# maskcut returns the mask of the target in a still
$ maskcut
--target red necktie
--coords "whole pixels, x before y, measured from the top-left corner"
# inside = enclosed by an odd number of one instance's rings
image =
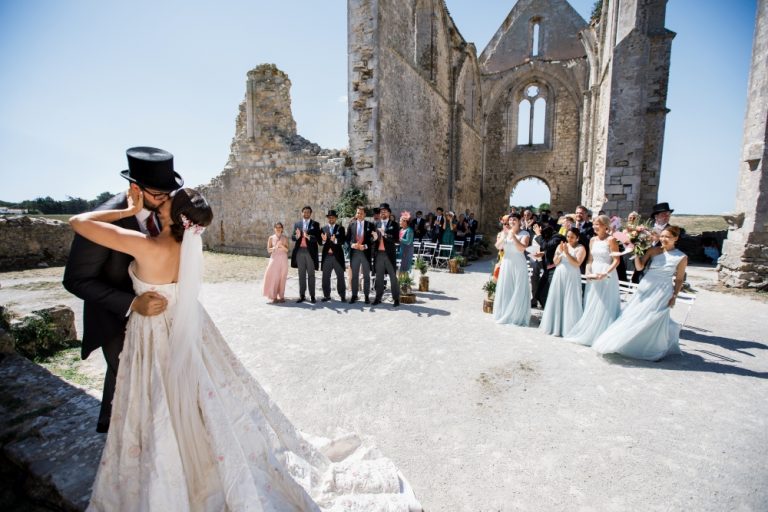
[[[155,237],[159,235],[160,231],[155,220],[153,212],[151,213],[147,219],[146,224],[147,229],[151,237]]]

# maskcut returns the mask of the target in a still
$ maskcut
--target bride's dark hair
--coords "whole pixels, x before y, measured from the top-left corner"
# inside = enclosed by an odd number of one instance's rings
[[[181,218],[182,214],[192,223],[204,227],[208,226],[211,222],[213,218],[213,212],[207,200],[197,191],[191,188],[185,188],[177,190],[173,197],[171,207],[171,232],[173,236],[178,242],[182,242],[185,227]]]

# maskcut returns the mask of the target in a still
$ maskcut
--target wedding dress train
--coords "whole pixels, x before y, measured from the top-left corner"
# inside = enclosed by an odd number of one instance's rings
[[[176,317],[176,304],[183,292],[176,284],[152,285],[141,281],[131,267],[130,274],[137,294],[150,290],[163,294],[169,301],[166,313],[152,317],[131,314],[121,357],[109,431],[88,510],[111,511],[412,511],[421,509],[410,488],[391,460],[383,457],[373,445],[352,435],[335,441],[307,437],[296,429],[233,353],[207,313],[194,295],[194,315]],[[170,333],[179,322],[196,327],[200,343],[176,343]],[[181,368],[174,384],[173,365]],[[180,366],[176,358],[186,358]]]

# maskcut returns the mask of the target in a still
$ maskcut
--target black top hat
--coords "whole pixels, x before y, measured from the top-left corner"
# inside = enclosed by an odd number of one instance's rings
[[[185,181],[173,168],[173,155],[165,150],[149,147],[133,147],[126,151],[129,168],[119,173],[126,179],[140,186],[154,189],[160,191],[171,191],[181,188]]]
[[[663,202],[655,205],[651,214],[651,217],[655,216],[656,214],[664,212],[668,212],[672,213],[674,210],[670,208],[668,203],[667,202]]]
[[[391,212],[391,209],[389,204],[387,203],[381,203],[379,206],[379,210],[385,209],[390,212]]]
[[[336,210],[330,209],[332,210],[329,210],[326,216],[327,217],[338,217]]]

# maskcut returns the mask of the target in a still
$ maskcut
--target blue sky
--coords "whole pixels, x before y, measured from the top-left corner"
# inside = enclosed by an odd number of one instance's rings
[[[61,200],[70,195],[89,199],[106,190],[117,192],[126,185],[117,173],[125,167],[125,148],[136,145],[154,145],[174,152],[177,169],[192,187],[207,182],[220,172],[227,160],[239,103],[243,100],[246,72],[261,63],[272,62],[289,74],[292,82],[292,107],[300,134],[326,148],[347,147],[347,112],[346,1],[291,0],[273,1],[137,0],[1,0],[0,11],[0,200],[15,201],[48,195]],[[673,42],[667,124],[659,200],[671,202],[678,213],[721,213],[734,208],[756,0],[669,0],[667,26],[678,34]],[[463,36],[482,51],[514,4],[514,0],[445,0]],[[587,19],[594,0],[572,0],[571,5]]]

